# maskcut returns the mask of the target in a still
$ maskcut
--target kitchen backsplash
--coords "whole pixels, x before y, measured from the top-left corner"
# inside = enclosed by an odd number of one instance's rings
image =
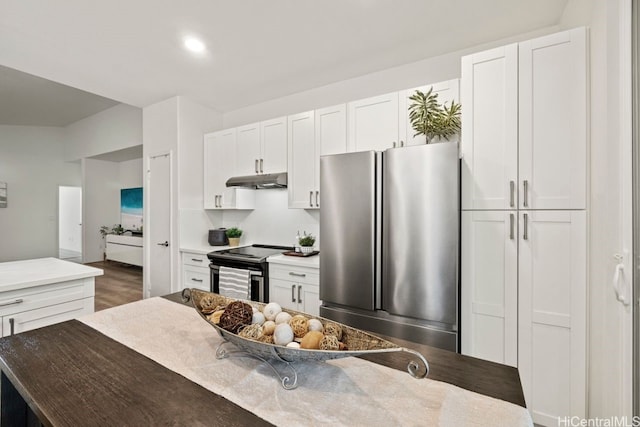
[[[208,245],[207,238],[209,229],[221,227],[240,227],[243,231],[241,243],[254,243],[271,244],[292,246],[295,242],[295,237],[298,232],[312,233],[317,238],[315,246],[320,248],[319,233],[319,210],[288,209],[288,191],[284,189],[256,190],[256,206],[254,210],[234,210],[216,211],[200,209],[180,209],[180,247],[199,247]]]

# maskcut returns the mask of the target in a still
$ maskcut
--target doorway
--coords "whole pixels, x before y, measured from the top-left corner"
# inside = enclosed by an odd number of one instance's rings
[[[148,202],[146,210],[148,220],[145,221],[145,235],[149,236],[147,242],[149,248],[146,252],[148,257],[145,270],[147,279],[147,294],[152,297],[169,294],[172,290],[171,284],[173,275],[172,236],[171,224],[172,220],[171,152],[148,158],[147,185]]]
[[[58,240],[59,242],[58,257],[65,260],[82,263],[83,259],[82,248],[82,187],[59,186],[59,193],[58,216]]]

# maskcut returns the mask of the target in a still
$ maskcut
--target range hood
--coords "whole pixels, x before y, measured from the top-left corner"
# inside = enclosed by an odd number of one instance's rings
[[[286,171],[281,173],[276,173],[233,177],[227,180],[226,185],[228,187],[241,187],[255,189],[287,188],[287,175]]]

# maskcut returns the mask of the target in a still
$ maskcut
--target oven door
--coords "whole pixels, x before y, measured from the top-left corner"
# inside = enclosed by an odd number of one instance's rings
[[[228,267],[239,268],[249,271],[251,293],[250,291],[251,301],[266,302],[268,297],[266,294],[265,278],[266,274],[261,267],[248,267],[246,266],[228,265]],[[210,264],[211,280],[211,292],[219,293],[219,281],[220,265],[213,262]]]

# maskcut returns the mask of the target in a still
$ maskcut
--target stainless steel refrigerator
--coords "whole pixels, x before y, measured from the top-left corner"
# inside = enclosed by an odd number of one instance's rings
[[[459,223],[459,168],[458,147],[456,143],[439,143],[390,149],[383,152],[368,151],[325,156],[321,157],[320,177],[323,196],[320,217],[320,242],[322,249],[320,260],[320,299],[324,302],[319,311],[322,316],[363,329],[454,351],[458,350],[458,259]]]

